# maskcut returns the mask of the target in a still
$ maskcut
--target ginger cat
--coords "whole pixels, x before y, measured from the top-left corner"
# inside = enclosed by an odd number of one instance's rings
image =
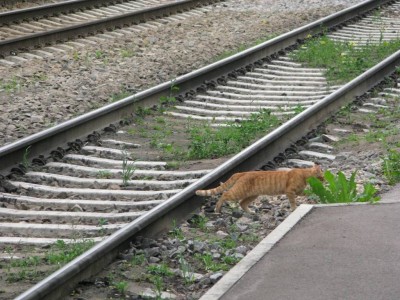
[[[289,199],[292,212],[296,207],[295,197],[302,194],[307,184],[306,180],[310,177],[316,177],[322,181],[323,179],[323,173],[321,167],[315,164],[312,168],[297,168],[289,170],[277,171],[254,171],[238,173],[231,176],[227,181],[216,188],[207,190],[197,190],[195,195],[202,196],[209,196],[223,193],[216,205],[215,212],[220,213],[221,207],[225,201],[237,201],[245,212],[251,212],[247,206],[260,195],[275,195],[286,194]]]

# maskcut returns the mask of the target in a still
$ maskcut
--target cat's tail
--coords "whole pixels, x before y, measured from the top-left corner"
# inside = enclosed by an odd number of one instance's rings
[[[232,187],[236,182],[243,174],[241,173],[237,173],[230,177],[225,183],[221,183],[220,186],[217,187],[212,189],[206,190],[198,190],[196,191],[196,195],[201,196],[210,196],[219,194]]]

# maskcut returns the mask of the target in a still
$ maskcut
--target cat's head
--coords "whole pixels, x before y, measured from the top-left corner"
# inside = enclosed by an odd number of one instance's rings
[[[323,171],[320,165],[318,164],[314,164],[313,168],[312,166],[313,172],[313,176],[320,180],[320,181],[324,181],[324,176]]]

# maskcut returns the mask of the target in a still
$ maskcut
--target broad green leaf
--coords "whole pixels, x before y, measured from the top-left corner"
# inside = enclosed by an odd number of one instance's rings
[[[328,183],[329,190],[333,193],[335,193],[337,190],[335,179],[334,175],[328,170],[326,172],[325,170],[324,177],[325,179]]]
[[[356,171],[352,173],[348,180],[343,173],[339,171],[336,176],[329,171],[325,171],[324,176],[327,183],[325,186],[322,182],[315,178],[309,178],[308,180],[311,189],[309,190],[308,194],[315,194],[318,198],[320,203],[333,203],[366,202],[366,201],[375,202],[381,199],[375,195],[377,191],[373,185],[369,183],[364,185],[364,190],[362,194],[357,195]]]

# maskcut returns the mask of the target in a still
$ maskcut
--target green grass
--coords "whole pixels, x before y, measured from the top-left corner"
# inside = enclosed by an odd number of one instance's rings
[[[149,265],[147,268],[147,270],[150,274],[155,275],[170,277],[174,275],[174,274],[171,270],[167,265],[163,263],[164,264],[154,265]]]
[[[248,243],[252,243],[259,242],[260,240],[260,236],[256,234],[252,233],[251,233],[244,235],[240,236],[238,240],[242,242]]]
[[[133,163],[130,163],[128,162],[129,154],[126,152],[123,153],[122,168],[122,177],[123,185],[126,186],[127,186],[129,181],[132,177],[133,173],[135,172],[136,168]]]
[[[215,261],[212,255],[208,253],[203,254],[197,253],[196,252],[195,257],[196,259],[200,261],[203,265],[205,270],[214,272],[222,270],[225,271],[229,270],[230,267],[225,263],[223,263]]]
[[[95,58],[97,59],[101,59],[105,57],[105,53],[104,52],[100,50],[96,50],[94,53]]]
[[[99,170],[96,175],[96,178],[104,179],[108,179],[112,178],[112,173],[108,170]]]
[[[80,255],[89,249],[94,245],[94,240],[89,240],[75,241],[77,242],[67,244],[62,240],[58,240],[50,249],[50,251],[46,254],[45,259],[49,264],[60,264],[62,265],[67,263],[73,259]]]
[[[133,49],[127,48],[123,49],[121,49],[120,52],[122,58],[128,58],[132,57],[136,55],[136,53]]]
[[[190,263],[182,256],[180,256],[178,260],[179,264],[179,269],[180,269],[182,273],[182,277],[184,281],[184,283],[188,285],[193,283],[195,279],[194,276],[194,270]]]
[[[10,92],[19,91],[21,88],[21,84],[22,86],[21,80],[14,76],[11,80],[7,80],[0,79],[0,90],[3,90],[9,93]]]
[[[162,299],[161,295],[164,288],[164,285],[163,278],[162,278],[159,276],[152,276],[150,279],[150,280],[154,285],[154,291],[156,295],[156,300]]]
[[[138,106],[136,110],[135,109],[135,114],[140,118],[142,119],[147,116],[153,114],[153,110],[152,112],[151,108],[146,107]]]
[[[237,247],[237,241],[231,237],[227,237],[225,238],[220,242],[220,246],[226,250],[228,249],[232,249],[236,247]]]
[[[127,288],[128,284],[126,281],[121,281],[113,283],[114,288],[119,292],[122,294],[124,294]]]
[[[206,231],[207,229],[206,225],[208,221],[208,218],[206,216],[200,215],[194,215],[192,218],[193,225],[194,225],[203,231]]]
[[[36,256],[31,256],[24,259],[15,259],[11,260],[10,265],[12,267],[20,267],[20,268],[36,266],[39,265],[41,260],[40,257]]]
[[[31,166],[31,164],[29,160],[29,155],[31,147],[32,146],[27,146],[29,147],[25,148],[22,160],[22,165],[27,169],[29,169]]]
[[[168,170],[175,170],[179,169],[182,164],[180,161],[171,161],[167,162],[167,163],[165,167]]]
[[[223,262],[229,265],[233,265],[237,263],[240,259],[239,259],[235,257],[230,256],[226,256],[222,259],[223,261]]]
[[[383,161],[383,172],[389,183],[389,184],[393,185],[399,182],[400,182],[400,152],[395,150],[389,150]]]
[[[169,232],[169,235],[181,241],[185,240],[185,236],[181,228],[178,227],[176,223],[176,220],[173,220],[172,223],[172,228]]]
[[[41,272],[35,269],[31,269],[23,268],[15,272],[11,272],[7,273],[6,281],[11,283],[15,282],[24,281],[37,281],[39,276],[43,276],[43,272]]]
[[[213,128],[207,124],[200,126],[194,127],[190,129],[190,143],[188,155],[188,159],[198,159],[215,158],[239,152],[250,144],[255,138],[261,134],[265,134],[280,123],[277,117],[270,114],[270,111],[266,110],[262,110],[260,113],[251,115],[250,119],[237,123],[231,123],[226,127]]]
[[[0,269],[5,269],[5,280],[8,282],[31,281],[33,282],[38,280],[44,276],[47,271],[41,271],[37,268],[44,264],[51,265],[64,265],[90,248],[94,245],[94,240],[87,240],[77,241],[73,243],[67,244],[63,240],[59,240],[53,245],[52,245],[47,253],[44,257],[34,256],[29,256],[23,259],[17,259],[13,258],[5,265],[0,265]]]
[[[329,81],[336,83],[341,83],[349,81],[359,75],[379,62],[386,57],[395,52],[400,48],[400,40],[395,40],[388,42],[385,41],[377,44],[369,44],[361,48],[357,49],[354,42],[337,42],[330,39],[326,36],[318,38],[311,38],[300,48],[298,52],[293,53],[292,56],[295,60],[302,62],[306,62],[309,66],[319,68],[327,68],[326,75]]]
[[[140,266],[144,264],[146,260],[145,255],[143,254],[136,254],[138,255],[134,255],[130,261],[130,264],[133,266],[138,265]]]

